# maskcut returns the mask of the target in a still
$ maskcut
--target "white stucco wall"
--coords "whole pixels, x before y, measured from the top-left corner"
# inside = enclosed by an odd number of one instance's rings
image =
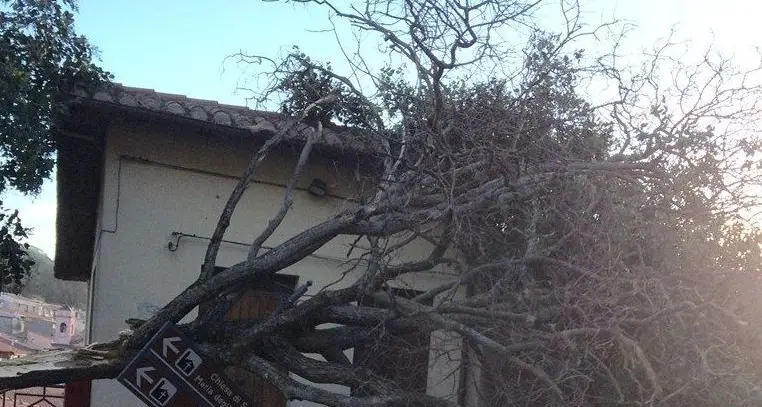
[[[207,241],[202,239],[182,238],[176,252],[167,249],[171,232],[210,236],[235,181],[234,177],[243,168],[251,150],[250,146],[205,135],[153,129],[147,125],[113,124],[108,133],[100,216],[91,286],[91,308],[89,324],[89,341],[100,342],[112,339],[125,327],[124,320],[131,317],[148,318],[152,310],[163,305],[179,293],[198,276]],[[278,154],[264,164],[256,179],[262,181],[251,186],[239,204],[225,238],[236,242],[249,242],[281,205],[283,185],[290,175],[294,158],[287,154]],[[300,276],[300,281],[313,280],[316,288],[339,281],[339,286],[350,283],[351,278],[340,281],[347,248],[351,238],[338,238],[284,272]],[[296,191],[293,208],[275,235],[267,242],[270,246],[350,205],[347,201],[330,197],[316,198],[303,191]],[[453,355],[439,354],[442,348],[459,353],[459,343],[433,334],[431,361],[428,393],[455,397],[458,381]],[[328,181],[330,192],[341,196],[351,195],[355,177],[353,170],[337,168],[331,161],[314,163],[303,173],[303,188],[315,177]],[[115,381],[94,382],[92,405],[96,407],[124,407],[141,405],[139,400]],[[244,259],[247,248],[241,245],[222,244],[217,265],[227,266]],[[425,289],[442,282],[442,275],[417,275],[415,280],[405,282],[419,289]],[[427,256],[429,248],[421,247],[418,255]],[[292,402],[290,406],[306,406],[312,403]]]

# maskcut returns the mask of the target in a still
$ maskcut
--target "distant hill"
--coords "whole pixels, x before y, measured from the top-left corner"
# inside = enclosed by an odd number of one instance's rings
[[[86,309],[87,303],[87,283],[81,282],[73,282],[61,280],[54,278],[53,269],[53,261],[41,249],[31,246],[28,251],[30,256],[35,262],[28,277],[24,280],[21,295],[31,298],[37,298],[42,299],[49,303],[64,304],[82,309]]]

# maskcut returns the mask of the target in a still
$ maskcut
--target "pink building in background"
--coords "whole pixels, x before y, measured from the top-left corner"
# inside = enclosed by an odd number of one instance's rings
[[[83,343],[83,337],[80,333],[84,326],[80,321],[85,319],[83,313],[69,306],[47,303],[42,301],[8,293],[0,293],[0,357],[9,357],[37,353],[44,350],[54,348],[73,347]]]
[[[54,329],[53,330],[53,339],[51,343],[54,347],[62,345],[65,346],[73,346],[82,341],[82,336],[77,334],[77,320],[78,312],[73,308],[66,306],[62,306],[53,312]]]

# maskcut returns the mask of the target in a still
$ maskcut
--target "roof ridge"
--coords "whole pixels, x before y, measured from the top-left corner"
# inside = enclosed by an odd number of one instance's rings
[[[230,128],[246,130],[255,134],[274,134],[289,121],[290,116],[278,112],[255,110],[245,106],[223,104],[213,100],[192,98],[184,95],[159,92],[153,89],[126,86],[120,83],[111,82],[91,93],[81,87],[72,93],[76,97],[123,108],[144,110],[213,124]],[[323,139],[319,142],[321,146],[344,153],[353,152],[369,155],[376,155],[384,151],[382,140],[369,133],[346,127],[326,126],[323,133]],[[306,138],[303,132],[312,127],[306,124],[288,131],[290,135],[298,140]]]

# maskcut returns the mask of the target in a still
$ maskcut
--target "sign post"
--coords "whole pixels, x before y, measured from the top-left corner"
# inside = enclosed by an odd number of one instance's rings
[[[116,379],[148,405],[152,407],[186,407],[190,406],[211,407],[255,407],[254,403],[248,400],[244,394],[228,381],[222,369],[203,357],[188,338],[177,329],[171,322],[167,322],[118,376]]]

